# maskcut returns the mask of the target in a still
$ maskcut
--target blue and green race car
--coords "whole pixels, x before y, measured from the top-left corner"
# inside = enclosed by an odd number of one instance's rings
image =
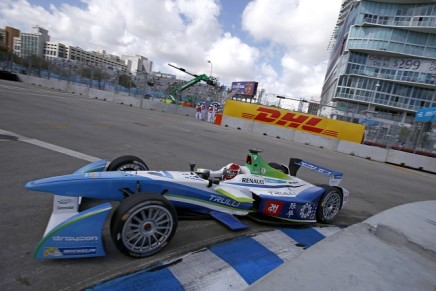
[[[118,250],[129,256],[138,258],[150,256],[158,252],[169,243],[176,231],[180,213],[190,213],[210,216],[233,230],[244,229],[248,226],[239,220],[240,216],[248,216],[260,222],[293,224],[294,223],[331,223],[349,198],[349,191],[339,185],[344,174],[298,159],[291,158],[288,165],[266,162],[260,155],[261,151],[251,149],[246,156],[244,165],[229,164],[216,171],[197,168],[191,163],[189,171],[151,171],[143,160],[134,156],[122,156],[112,161],[102,160],[87,165],[68,175],[52,177],[29,182],[24,186],[29,190],[54,193],[53,211],[43,237],[35,250],[34,257],[45,259],[93,257],[106,255],[102,235],[103,226],[113,207],[112,203],[106,202],[82,211],[79,210],[82,197],[120,202],[111,216],[110,226],[111,236]],[[327,185],[315,185],[296,177],[297,172],[301,166],[329,177]]]

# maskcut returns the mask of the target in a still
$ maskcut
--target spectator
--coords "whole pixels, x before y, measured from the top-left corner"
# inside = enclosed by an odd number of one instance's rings
[[[211,103],[208,108],[208,120],[206,120],[210,123],[213,123],[214,122],[215,112],[215,105],[214,107]]]
[[[201,120],[205,120],[206,116],[206,106],[205,102],[201,102]]]
[[[202,107],[200,103],[199,102],[196,106],[196,113],[195,118],[198,120],[202,119],[201,118],[201,109]]]

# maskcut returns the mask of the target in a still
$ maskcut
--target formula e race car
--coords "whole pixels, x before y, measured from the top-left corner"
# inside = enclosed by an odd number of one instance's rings
[[[102,235],[104,222],[111,211],[113,204],[106,202],[79,212],[82,197],[120,202],[111,217],[110,226],[111,237],[119,251],[131,257],[145,257],[155,254],[168,244],[174,235],[178,224],[178,214],[187,212],[208,215],[234,230],[248,228],[237,216],[248,216],[260,221],[279,221],[287,223],[304,222],[313,222],[328,223],[332,222],[349,197],[349,191],[339,186],[342,174],[305,161],[291,158],[288,166],[276,163],[268,163],[261,158],[259,150],[249,150],[244,165],[230,164],[217,171],[196,168],[194,164],[190,164],[190,171],[150,171],[145,162],[136,156],[122,156],[112,161],[102,160],[86,165],[72,174],[31,181],[24,185],[27,189],[55,194],[52,214],[43,237],[35,250],[34,257],[43,259],[105,256]],[[328,185],[316,186],[296,177],[299,167],[304,167],[330,177]]]

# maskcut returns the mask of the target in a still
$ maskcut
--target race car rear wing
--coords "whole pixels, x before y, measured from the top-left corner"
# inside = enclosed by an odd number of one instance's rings
[[[329,185],[332,186],[338,186],[340,183],[342,179],[343,175],[343,173],[337,172],[320,166],[309,162],[304,161],[300,159],[292,158],[290,158],[289,165],[289,174],[292,176],[296,176],[297,173],[301,166],[308,169],[319,173],[324,175],[329,176]]]

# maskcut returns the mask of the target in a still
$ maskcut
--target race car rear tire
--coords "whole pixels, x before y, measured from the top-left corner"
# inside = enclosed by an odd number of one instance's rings
[[[330,223],[334,220],[338,213],[341,207],[342,203],[342,194],[337,188],[329,186],[322,186],[325,190],[319,201],[319,202],[316,214],[318,222],[323,223]]]
[[[110,163],[106,171],[148,171],[149,169],[145,162],[141,159],[135,156],[129,155],[125,155],[127,156],[122,156],[117,158]]]
[[[113,215],[111,221],[111,237],[118,250],[125,255],[136,258],[148,257],[158,252],[170,242],[176,232],[177,226],[177,215],[175,209],[168,200],[161,195],[146,193],[136,193],[122,201]]]

